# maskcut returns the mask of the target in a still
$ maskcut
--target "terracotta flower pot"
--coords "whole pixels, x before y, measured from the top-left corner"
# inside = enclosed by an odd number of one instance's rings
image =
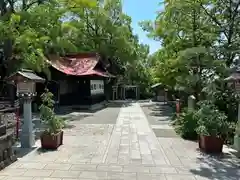
[[[200,135],[199,140],[199,148],[203,151],[207,153],[222,153],[223,146],[224,142],[224,140],[220,138],[212,136],[208,136]]]
[[[61,144],[62,146],[63,132],[61,131],[56,134],[52,134],[44,133],[41,135],[41,145],[43,149],[57,149]]]

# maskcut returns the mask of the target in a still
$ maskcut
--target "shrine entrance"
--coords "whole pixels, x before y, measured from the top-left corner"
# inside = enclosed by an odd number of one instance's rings
[[[136,85],[121,85],[117,86],[113,86],[112,88],[113,90],[112,99],[114,100],[118,100],[133,99],[138,100],[140,96],[139,87]]]

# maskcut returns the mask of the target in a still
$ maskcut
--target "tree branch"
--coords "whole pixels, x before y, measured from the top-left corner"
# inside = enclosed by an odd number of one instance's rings
[[[230,47],[232,43],[232,39],[234,35],[234,29],[235,19],[238,13],[238,7],[240,6],[240,2],[239,0],[237,4],[236,5],[236,6],[232,12],[232,1],[230,1],[229,8],[229,13],[230,15],[229,20],[230,24],[229,22],[228,36],[227,40],[228,46],[229,51],[230,49]],[[235,56],[235,54],[231,52],[228,52],[228,58],[227,63],[230,64],[231,64]]]
[[[4,16],[7,12],[7,3],[4,1],[0,1],[0,6],[1,16]]]
[[[86,14],[86,24],[88,28],[87,29],[90,36],[91,34],[89,30],[89,27],[94,33],[95,31],[95,29],[89,21],[89,16],[87,10],[85,16]]]
[[[9,4],[11,12],[15,13],[13,12],[15,12],[14,7],[14,0],[7,0],[7,1]]]
[[[240,0],[239,0],[235,8],[231,14],[232,14],[231,19],[231,21],[230,28],[233,29],[235,19],[238,13],[238,9],[240,5]]]
[[[29,8],[35,4],[36,4],[40,1],[37,0],[36,1],[32,1],[31,3],[25,5],[25,8],[23,10],[27,11]]]
[[[26,11],[30,8],[32,8],[30,7],[36,4],[38,4],[38,5],[43,3],[47,0],[36,0],[29,3],[30,4],[25,5],[25,9],[21,8]],[[22,0],[24,1],[26,0]]]
[[[22,10],[26,9],[26,0],[22,0]]]
[[[200,5],[206,14],[219,26],[226,37],[228,37],[226,31],[226,30],[222,25],[217,19],[217,18],[210,13],[208,11],[203,5],[201,2]]]

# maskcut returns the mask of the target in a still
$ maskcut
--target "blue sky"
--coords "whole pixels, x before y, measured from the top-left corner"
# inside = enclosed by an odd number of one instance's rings
[[[150,53],[152,53],[156,51],[160,47],[160,43],[151,39],[149,39],[146,35],[147,33],[143,31],[142,32],[141,26],[140,28],[138,24],[140,21],[147,20],[155,20],[156,14],[157,16],[156,12],[160,10],[161,8],[159,5],[160,0],[123,0],[123,11],[130,16],[131,16],[132,20],[132,26],[135,34],[138,34],[140,42],[146,44],[148,44],[150,47]]]

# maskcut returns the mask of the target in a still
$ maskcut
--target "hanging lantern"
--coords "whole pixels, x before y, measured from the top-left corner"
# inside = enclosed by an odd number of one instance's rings
[[[10,82],[13,83],[17,86],[17,96],[20,97],[31,97],[36,96],[36,83],[38,82],[42,82],[46,81],[42,78],[36,75],[33,71],[24,69],[15,73],[6,79]]]

